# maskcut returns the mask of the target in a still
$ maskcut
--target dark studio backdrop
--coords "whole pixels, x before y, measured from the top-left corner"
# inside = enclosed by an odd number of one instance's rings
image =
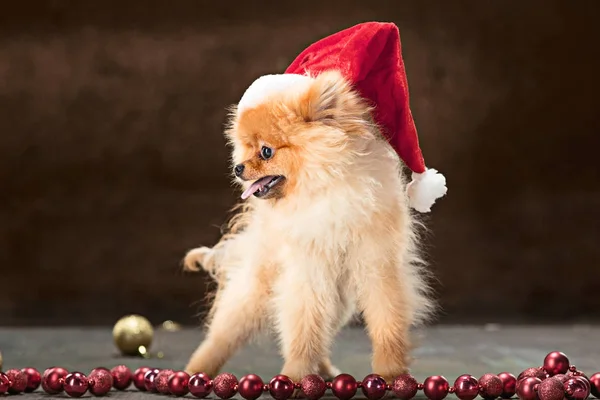
[[[251,2],[210,1],[51,1],[6,2],[0,17],[0,324],[111,324],[126,313],[141,313],[157,323],[169,318],[185,324],[198,324],[195,314],[205,308],[206,274],[190,275],[179,271],[180,260],[188,248],[217,241],[220,225],[238,195],[229,187],[227,147],[221,134],[227,106],[237,101],[247,86],[259,75],[283,71],[297,54],[316,39],[367,20],[394,21],[400,28],[414,114],[426,162],[446,174],[450,191],[426,218],[432,233],[427,240],[428,256],[439,282],[435,288],[444,311],[439,322],[456,323],[586,322],[599,320],[600,212],[598,82],[599,1],[463,1],[459,0]]]

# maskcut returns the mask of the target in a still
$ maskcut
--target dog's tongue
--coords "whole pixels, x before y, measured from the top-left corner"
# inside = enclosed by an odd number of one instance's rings
[[[267,184],[272,178],[271,176],[267,176],[265,177],[260,179],[252,183],[251,186],[246,189],[241,196],[241,198],[245,200],[257,191],[263,188],[263,186]]]

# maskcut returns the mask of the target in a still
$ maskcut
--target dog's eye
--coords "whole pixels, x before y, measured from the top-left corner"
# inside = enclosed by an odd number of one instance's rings
[[[261,150],[260,155],[262,159],[266,160],[270,159],[273,155],[273,149],[270,148],[266,146],[262,146]]]

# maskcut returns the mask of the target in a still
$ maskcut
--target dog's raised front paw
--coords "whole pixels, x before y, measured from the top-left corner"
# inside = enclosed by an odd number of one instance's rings
[[[183,266],[184,270],[189,271],[197,272],[202,268],[208,270],[211,268],[213,255],[213,250],[208,247],[200,247],[190,250],[185,256],[183,262]]]

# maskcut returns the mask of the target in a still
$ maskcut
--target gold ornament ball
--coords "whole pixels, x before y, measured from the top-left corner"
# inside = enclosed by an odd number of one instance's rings
[[[3,363],[2,353],[0,351],[0,371],[2,371]]]
[[[122,354],[129,355],[142,355],[146,354],[153,340],[154,330],[149,320],[142,316],[133,314],[134,315],[128,315],[120,319],[115,325],[113,329],[113,339],[116,346]]]

